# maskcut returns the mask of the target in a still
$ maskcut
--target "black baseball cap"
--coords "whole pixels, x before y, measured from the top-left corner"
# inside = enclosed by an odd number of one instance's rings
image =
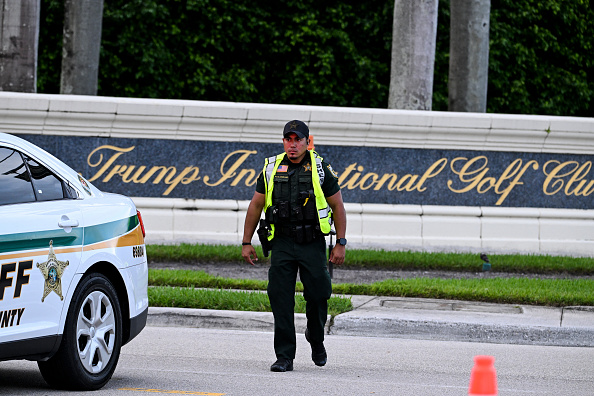
[[[286,137],[291,133],[295,133],[299,138],[309,138],[309,129],[307,125],[303,122],[298,120],[292,120],[287,123],[284,128],[283,132],[283,136]]]

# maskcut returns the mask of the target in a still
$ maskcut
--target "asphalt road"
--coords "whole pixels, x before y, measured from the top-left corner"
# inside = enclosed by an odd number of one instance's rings
[[[112,379],[105,388],[92,395],[135,396],[162,394],[227,395],[297,395],[301,396],[320,395],[467,395],[474,355],[494,355],[500,395],[551,395],[576,396],[591,395],[594,388],[594,348],[532,346],[413,340],[386,338],[343,336],[327,336],[326,344],[329,354],[329,364],[323,368],[317,367],[310,360],[309,347],[302,334],[298,334],[298,348],[294,371],[286,373],[271,373],[268,368],[274,360],[272,345],[273,333],[264,332],[187,328],[146,327],[139,337],[123,348],[118,367]],[[64,393],[48,389],[39,374],[35,363],[23,361],[0,362],[0,394],[21,395],[51,395]],[[89,395],[84,393],[73,392],[68,395]]]

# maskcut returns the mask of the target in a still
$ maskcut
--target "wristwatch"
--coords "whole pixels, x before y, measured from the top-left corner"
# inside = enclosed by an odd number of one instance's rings
[[[338,238],[337,240],[337,244],[339,244],[345,246],[347,243],[347,239],[345,238]]]

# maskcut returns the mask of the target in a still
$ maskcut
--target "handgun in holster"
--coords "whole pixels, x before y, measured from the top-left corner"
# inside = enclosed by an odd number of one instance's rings
[[[258,236],[260,241],[264,256],[268,258],[271,248],[271,244],[268,238],[269,234],[270,236],[271,230],[270,225],[264,220],[260,218],[259,224],[259,228],[257,231]]]

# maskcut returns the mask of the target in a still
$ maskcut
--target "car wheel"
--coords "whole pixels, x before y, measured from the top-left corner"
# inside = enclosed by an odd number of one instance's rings
[[[107,277],[97,273],[93,273],[86,276],[81,282],[74,293],[66,321],[61,344],[56,354],[50,360],[37,362],[43,377],[50,386],[63,389],[94,390],[101,388],[109,381],[116,367],[120,352],[122,341],[122,321],[121,310],[115,289]]]

